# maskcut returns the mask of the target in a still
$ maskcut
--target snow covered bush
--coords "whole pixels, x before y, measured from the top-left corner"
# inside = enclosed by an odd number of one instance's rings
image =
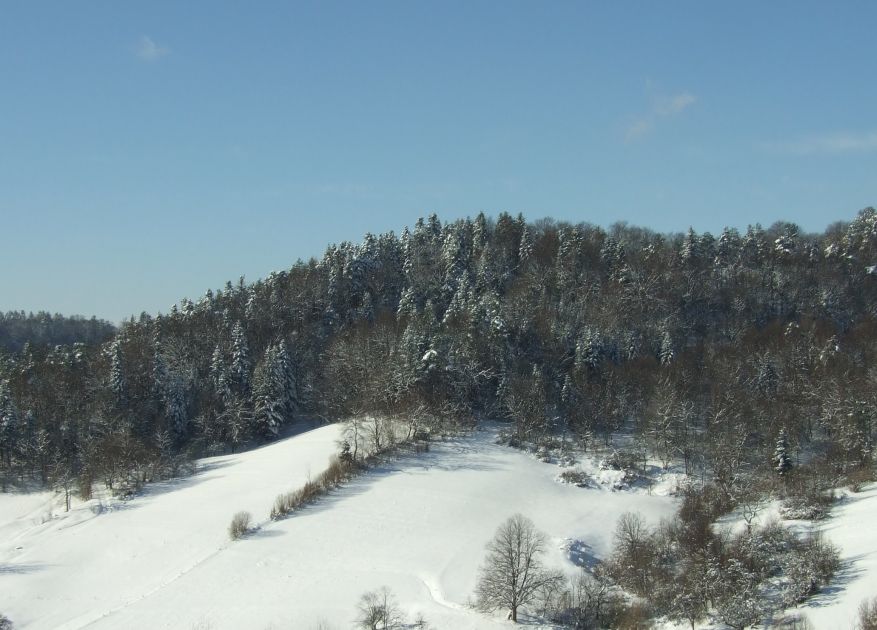
[[[13,630],[14,627],[11,621],[4,615],[0,613],[0,630]]]
[[[630,451],[618,450],[614,450],[609,455],[600,462],[600,467],[604,469],[619,470],[631,470],[636,468],[638,463],[641,459],[638,454]]]
[[[716,612],[719,620],[734,630],[742,630],[757,623],[765,613],[758,604],[760,603],[753,590],[747,589],[731,593],[717,603]]]
[[[576,465],[576,459],[573,453],[566,452],[562,452],[561,456],[559,457],[558,464],[563,467],[570,467]]]
[[[823,588],[839,568],[839,551],[816,533],[802,538],[775,520],[760,527],[751,526],[736,535],[714,526],[721,509],[710,497],[718,494],[688,487],[676,518],[655,528],[648,527],[639,515],[628,513],[619,518],[613,551],[604,568],[616,584],[637,597],[654,613],[693,627],[709,613],[730,628],[744,628],[758,622],[773,605],[776,594],[780,594],[786,606],[797,605]]]
[[[634,483],[640,476],[640,464],[643,459],[642,454],[634,451],[618,450],[614,450],[606,457],[600,461],[599,465],[602,470],[609,470],[622,471],[624,474],[617,486],[620,487]]]
[[[790,494],[786,497],[780,509],[783,518],[790,520],[820,520],[826,517],[834,501],[834,497],[818,490],[811,490]]]
[[[815,532],[803,542],[803,549],[804,555],[812,566],[819,580],[824,584],[828,583],[833,576],[840,568],[840,554],[839,550],[833,543],[822,538],[820,532]]]
[[[551,463],[551,451],[546,445],[542,445],[537,448],[536,453],[537,458],[541,461],[545,463]]]
[[[784,591],[784,599],[788,605],[795,605],[815,594],[828,583],[840,567],[839,552],[835,545],[824,540],[819,533],[815,533],[803,540],[794,540],[792,551],[784,563],[783,572],[786,579],[786,587]]]
[[[234,515],[229,526],[229,536],[231,540],[236,540],[240,538],[249,531],[251,522],[251,514],[246,511],[240,511]]]
[[[826,465],[821,463],[799,468],[796,474],[786,476],[783,505],[780,510],[784,518],[802,520],[818,520],[826,517],[835,499],[832,488],[836,486],[839,480],[825,474],[823,469]]]

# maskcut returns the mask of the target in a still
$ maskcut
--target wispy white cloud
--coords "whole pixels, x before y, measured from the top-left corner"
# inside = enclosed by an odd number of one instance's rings
[[[655,104],[654,113],[659,116],[668,116],[678,114],[682,112],[696,102],[696,97],[687,91],[670,97],[663,97],[658,99]]]
[[[625,137],[628,142],[635,140],[649,133],[652,129],[654,125],[652,118],[640,118],[629,125],[626,131]]]
[[[877,151],[877,130],[867,132],[838,132],[805,136],[792,141],[763,143],[762,148],[770,152],[792,155],[804,156],[811,155],[827,155],[853,153],[861,153]]]
[[[653,96],[651,108],[647,113],[634,120],[627,128],[625,134],[625,141],[630,142],[635,141],[651,132],[662,118],[679,115],[696,102],[696,96],[687,91],[668,96],[664,95]],[[647,89],[651,87],[651,84],[647,84]]]
[[[140,38],[136,49],[136,53],[139,58],[145,61],[154,61],[170,54],[170,48],[156,42],[148,36],[145,35]]]

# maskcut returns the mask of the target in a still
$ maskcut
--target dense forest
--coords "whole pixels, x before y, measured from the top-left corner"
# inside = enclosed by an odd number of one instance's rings
[[[115,334],[115,327],[108,322],[92,317],[88,319],[78,316],[65,316],[41,311],[35,314],[21,311],[11,311],[6,313],[0,312],[0,348],[8,352],[19,352],[25,344],[38,345],[71,345],[78,343],[93,345],[105,342]]]
[[[4,485],[32,480],[88,490],[97,481],[119,490],[172,473],[186,457],[272,439],[300,414],[334,420],[363,414],[403,418],[424,428],[466,427],[487,416],[509,422],[509,442],[535,444],[565,435],[583,446],[609,443],[619,434],[631,436],[642,451],[709,477],[728,494],[751,472],[775,469],[778,442],[790,467],[820,462],[840,475],[872,464],[877,338],[877,211],[868,207],[847,223],[836,223],[820,234],[806,234],[792,222],[750,227],[744,232],[662,234],[621,223],[608,228],[543,219],[532,224],[508,214],[443,223],[434,215],[405,230],[329,246],[324,255],[247,285],[243,279],[158,315],[141,314],[114,331],[103,322],[9,313],[0,319],[0,472]]]

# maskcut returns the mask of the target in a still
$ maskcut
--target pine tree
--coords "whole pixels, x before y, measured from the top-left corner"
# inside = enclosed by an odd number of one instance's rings
[[[415,295],[413,289],[409,286],[404,289],[401,295],[397,310],[397,317],[401,319],[406,317],[410,317],[416,314],[417,310]]]
[[[443,324],[447,324],[456,322],[468,312],[469,306],[469,299],[471,291],[468,281],[465,276],[463,276],[445,312],[442,320]]]
[[[580,370],[597,370],[599,367],[604,355],[604,345],[601,335],[596,331],[588,327],[584,331],[582,338],[576,349],[576,367]]]
[[[672,337],[668,330],[664,330],[661,335],[659,355],[659,358],[661,365],[666,366],[673,362],[675,355],[675,351]]]
[[[11,465],[12,455],[17,451],[19,446],[18,442],[20,437],[19,415],[10,393],[8,381],[0,381],[0,463],[6,462],[7,466]]]
[[[124,372],[120,341],[117,339],[110,345],[110,372],[109,385],[110,389],[115,395],[117,404],[121,406],[125,404],[127,397],[127,383]]]
[[[681,260],[688,265],[696,265],[702,258],[701,241],[696,232],[690,227],[683,240],[680,252]]]
[[[277,349],[273,346],[269,345],[262,359],[257,366],[254,376],[254,418],[257,431],[266,437],[276,437],[280,427],[284,422],[284,414],[286,403],[286,394],[284,390],[284,380],[279,363]]]
[[[758,392],[766,399],[771,400],[775,398],[779,390],[780,378],[773,361],[768,355],[764,355],[757,360],[757,373],[755,379],[755,385]]]
[[[785,428],[782,428],[779,433],[773,457],[773,466],[776,473],[782,477],[786,476],[792,467],[792,461],[789,452],[788,440]]]
[[[296,377],[296,372],[294,363],[285,340],[281,340],[277,345],[276,354],[276,366],[279,376],[282,393],[283,412],[286,419],[291,418],[296,412],[299,406],[300,394]]]
[[[231,384],[223,352],[221,347],[218,343],[212,355],[210,367],[211,384],[219,402],[224,404],[230,400],[232,394],[231,389]]]
[[[237,389],[237,393],[245,397],[249,393],[250,385],[249,381],[250,373],[250,365],[249,350],[243,327],[240,322],[235,324],[232,333],[232,358],[230,374],[231,378]]]
[[[734,228],[725,227],[720,235],[716,249],[716,255],[715,262],[717,266],[723,267],[727,267],[733,264],[739,256],[739,251],[741,244],[741,239],[738,231]]]
[[[521,236],[518,255],[520,265],[523,266],[530,261],[533,254],[534,244],[530,233],[527,227],[525,226],[522,231]]]
[[[371,323],[375,318],[375,313],[372,295],[370,291],[366,290],[362,298],[358,314],[360,320]]]
[[[166,418],[175,435],[178,440],[184,437],[187,431],[188,419],[188,415],[185,390],[181,379],[176,376],[169,376],[164,387],[164,394],[163,398]]]
[[[452,295],[455,291],[460,277],[464,270],[464,264],[461,255],[461,244],[455,229],[450,229],[443,243],[441,253],[441,263],[443,271],[443,283],[442,290],[445,295]]]
[[[483,212],[479,212],[474,222],[473,229],[473,245],[476,253],[479,253],[484,247],[488,240],[488,229],[487,220]]]
[[[167,380],[167,368],[162,351],[161,342],[156,334],[153,343],[153,364],[152,375],[153,395],[157,401],[163,398]]]

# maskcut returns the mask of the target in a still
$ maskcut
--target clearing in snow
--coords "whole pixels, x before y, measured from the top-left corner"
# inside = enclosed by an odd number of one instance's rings
[[[488,542],[501,522],[517,511],[529,517],[551,540],[547,563],[573,573],[578,565],[609,552],[617,518],[625,511],[640,511],[652,522],[672,514],[676,503],[671,497],[596,488],[585,489],[556,482],[558,467],[496,443],[493,429],[435,443],[429,453],[405,456],[371,471],[289,518],[275,522],[266,519],[276,494],[298,487],[322,470],[335,450],[341,426],[331,425],[248,452],[201,460],[194,477],[150,486],[132,500],[112,503],[104,513],[94,514],[92,501],[44,522],[49,495],[3,496],[2,532],[13,532],[0,546],[0,609],[21,628],[212,628],[315,628],[321,623],[337,628],[350,628],[356,615],[356,605],[362,593],[387,585],[409,618],[420,612],[437,628],[484,628],[507,625],[504,612],[489,618],[467,607]],[[226,529],[235,511],[249,510],[260,528],[240,541],[230,543]]]
[[[110,501],[102,511],[97,500],[77,504],[66,514],[53,493],[0,494],[0,609],[22,629],[179,628],[350,628],[353,624],[361,594],[387,585],[410,620],[420,613],[436,628],[472,629],[510,626],[504,611],[488,617],[469,607],[485,548],[500,523],[516,511],[528,516],[550,538],[547,564],[572,573],[609,553],[618,516],[627,511],[639,511],[652,523],[675,512],[676,502],[667,493],[672,475],[649,494],[642,489],[611,492],[611,479],[587,489],[557,482],[559,468],[521,451],[498,445],[494,428],[434,443],[429,453],[406,456],[373,469],[285,520],[271,522],[267,516],[277,493],[297,488],[324,469],[337,446],[341,425],[330,425],[247,452],[204,459],[190,478],[150,485],[129,501]],[[850,628],[860,601],[871,595],[877,568],[877,544],[866,525],[877,515],[877,485],[872,484],[859,494],[847,494],[824,527],[827,536],[841,547],[844,565],[833,586],[800,608],[818,629]],[[229,542],[227,529],[234,512],[251,511],[258,529],[236,542]]]

